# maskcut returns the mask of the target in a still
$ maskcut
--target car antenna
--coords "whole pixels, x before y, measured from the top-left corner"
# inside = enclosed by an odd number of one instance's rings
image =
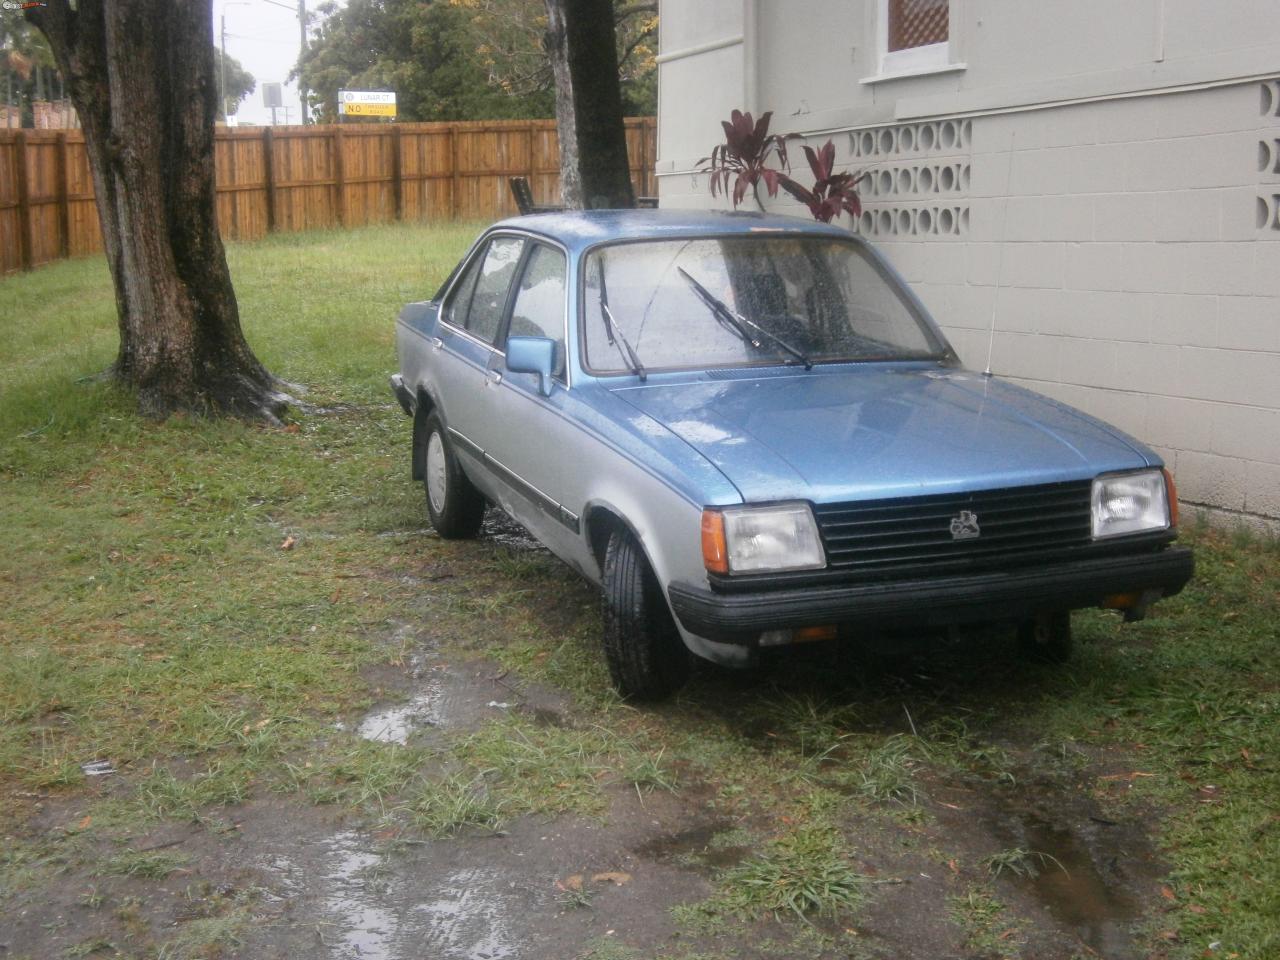
[[[1006,194],[1002,211],[1002,219],[998,242],[997,274],[990,321],[987,361],[983,376],[987,378],[992,378],[992,358],[1002,277],[1009,197],[1012,185],[1011,180],[1012,157],[1016,140],[1016,129],[1011,134],[1009,147],[1007,153],[1006,178]]]

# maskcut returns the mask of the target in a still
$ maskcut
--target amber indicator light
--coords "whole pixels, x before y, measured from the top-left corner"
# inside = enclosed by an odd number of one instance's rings
[[[836,639],[838,632],[837,627],[833,625],[803,627],[794,631],[793,638],[795,642],[809,642]]]
[[[1138,594],[1131,593],[1127,594],[1114,594],[1106,596],[1100,606],[1105,609],[1126,610],[1137,605],[1140,598]]]
[[[729,570],[725,535],[723,514],[717,510],[703,509],[701,525],[701,541],[704,566],[710,573],[727,574]]]

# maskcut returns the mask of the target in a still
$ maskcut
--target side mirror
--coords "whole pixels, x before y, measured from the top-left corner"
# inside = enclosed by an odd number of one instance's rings
[[[539,375],[539,391],[544,396],[550,396],[552,391],[552,377],[554,369],[557,345],[555,341],[548,338],[538,337],[514,336],[508,338],[506,348],[506,367],[511,372],[531,373]]]

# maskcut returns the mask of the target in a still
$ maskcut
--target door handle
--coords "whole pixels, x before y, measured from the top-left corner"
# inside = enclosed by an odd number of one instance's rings
[[[502,383],[503,376],[501,372],[497,370],[489,370],[487,373],[487,382],[496,385]]]
[[[444,342],[441,338],[432,336],[430,339],[430,343],[434,350],[438,351],[444,346]]]

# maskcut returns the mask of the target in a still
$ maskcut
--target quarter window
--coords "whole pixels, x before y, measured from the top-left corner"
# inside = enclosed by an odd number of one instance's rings
[[[464,273],[457,283],[453,297],[447,306],[446,318],[448,322],[457,327],[466,328],[467,317],[483,257],[479,255],[469,263]]]

